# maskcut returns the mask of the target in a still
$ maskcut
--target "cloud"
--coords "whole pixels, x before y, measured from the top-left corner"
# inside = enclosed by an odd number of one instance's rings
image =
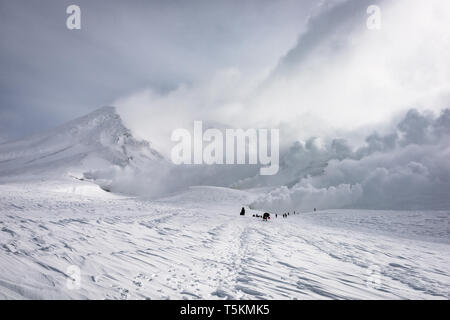
[[[132,95],[116,100],[113,105],[118,106],[118,111],[126,124],[137,136],[151,141],[156,148],[168,157],[173,144],[170,139],[172,133],[175,129],[182,128],[192,130],[194,120],[202,120],[206,126],[210,125],[215,127],[224,128],[228,126],[237,127],[244,124],[245,120],[240,113],[243,107],[242,102],[246,94],[255,83],[251,78],[243,79],[239,70],[235,68],[229,68],[218,71],[210,80],[194,85],[181,85],[176,89],[168,93],[162,94],[149,89],[144,90]]]
[[[399,123],[395,133],[382,136],[375,134],[367,137],[366,145],[350,153],[344,158],[339,158],[340,153],[329,157],[321,173],[317,173],[311,170],[294,185],[290,189],[284,186],[276,189],[254,202],[251,206],[267,210],[284,210],[322,208],[363,208],[386,209],[450,209],[450,164],[448,160],[450,155],[450,109],[444,109],[438,118],[427,112],[421,113],[412,108]],[[331,145],[322,153],[330,155],[334,153]],[[298,162],[297,166],[302,167],[302,162]]]
[[[203,185],[214,186],[228,186],[234,182],[249,176],[255,175],[258,171],[259,167],[252,165],[188,165],[181,165],[177,166],[170,163],[161,161],[156,163],[149,163],[144,166],[113,166],[100,170],[90,171],[85,173],[85,177],[94,181],[103,188],[110,191],[130,195],[135,195],[156,198],[175,192],[182,190],[191,186]]]
[[[156,93],[150,89],[115,100],[120,112],[132,129],[158,144],[156,140],[165,139],[160,145],[167,145],[167,132],[156,136],[152,130],[144,130],[143,121],[135,120],[138,116],[132,114],[149,114],[148,119],[167,124],[173,131],[182,122],[186,124],[196,120],[215,122],[226,126],[247,128],[258,127],[281,128],[281,144],[286,148],[299,139],[305,140],[312,136],[321,137],[338,136],[345,132],[383,126],[394,117],[410,108],[437,111],[444,109],[450,95],[450,62],[446,57],[450,55],[450,23],[447,17],[450,13],[450,4],[444,0],[433,0],[429,2],[403,0],[395,1],[350,0],[344,1],[324,2],[309,19],[306,30],[299,35],[297,42],[273,67],[271,72],[249,72],[240,68],[217,69],[206,80],[189,83],[167,93]],[[367,7],[374,4],[381,8],[382,28],[378,32],[366,28]],[[173,117],[184,121],[172,121]]]
[[[450,21],[444,17],[450,13],[450,4],[444,0],[435,0],[425,3],[421,1],[372,1],[350,0],[324,9],[310,20],[307,30],[299,37],[297,44],[285,56],[259,90],[250,112],[265,110],[265,116],[273,122],[280,122],[307,117],[314,118],[318,127],[325,127],[326,134],[333,134],[333,129],[354,128],[386,123],[395,115],[412,107],[422,110],[429,109],[438,111],[445,107],[450,89],[450,62],[446,58],[450,53]],[[375,31],[366,28],[366,8],[372,4],[377,4],[381,10],[381,30]],[[321,134],[300,121],[297,126],[302,137]]]

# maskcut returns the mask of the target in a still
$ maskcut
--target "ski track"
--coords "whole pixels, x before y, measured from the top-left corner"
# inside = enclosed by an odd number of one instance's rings
[[[157,201],[120,197],[96,197],[29,188],[0,185],[0,298],[25,299],[306,299],[395,299],[412,298],[427,299],[450,298],[450,281],[449,272],[450,258],[448,241],[436,242],[368,233],[339,226],[328,226],[316,222],[309,213],[264,221],[250,216],[257,211],[248,210],[245,218],[237,215],[249,193],[221,188],[198,188],[183,195]],[[81,287],[71,291],[66,283],[72,278],[67,269],[73,264],[81,269]],[[378,284],[370,286],[368,270],[374,266],[379,269]]]

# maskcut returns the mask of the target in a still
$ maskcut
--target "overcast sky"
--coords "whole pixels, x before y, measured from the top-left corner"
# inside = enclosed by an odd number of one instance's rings
[[[172,130],[199,120],[246,128],[257,126],[278,127],[283,130],[281,138],[286,144],[312,136],[337,136],[342,130],[353,131],[362,129],[369,131],[392,122],[392,117],[411,108],[439,111],[448,106],[450,97],[450,3],[446,0],[322,0],[269,0],[113,1],[109,0],[49,1],[0,0],[0,141],[34,133],[83,115],[104,105],[116,105],[127,126],[139,137],[165,146]],[[66,6],[75,3],[81,7],[81,30],[66,29]],[[374,4],[381,9],[381,29],[375,31],[367,28],[367,8]]]
[[[312,0],[199,1],[173,1],[51,0],[0,0],[0,140],[24,136],[62,123],[145,88],[151,88],[157,92],[168,92],[183,83],[188,84],[207,79],[218,70],[226,68],[236,68],[248,74],[262,72],[275,66],[279,58],[294,46],[297,38],[304,28],[308,16],[317,4]],[[82,21],[81,30],[67,30],[66,25],[66,7],[74,3],[81,7]]]

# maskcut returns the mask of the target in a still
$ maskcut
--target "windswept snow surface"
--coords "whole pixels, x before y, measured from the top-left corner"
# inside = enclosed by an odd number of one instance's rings
[[[0,185],[0,298],[35,299],[73,298],[78,299],[318,299],[416,298],[421,299],[450,298],[450,241],[448,212],[402,212],[350,210],[303,212],[284,219],[280,217],[264,222],[251,216],[260,212],[247,209],[246,216],[239,216],[240,207],[250,203],[258,196],[258,191],[245,191],[214,187],[195,187],[159,200],[118,196],[104,191],[94,184],[76,180],[72,182],[12,183]],[[80,288],[72,287],[70,266],[77,266],[81,272]]]

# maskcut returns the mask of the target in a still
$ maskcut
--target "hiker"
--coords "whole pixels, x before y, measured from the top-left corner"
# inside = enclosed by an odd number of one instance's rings
[[[245,210],[243,206],[240,213],[241,216],[244,216],[245,214]]]
[[[266,212],[263,214],[263,220],[266,221],[268,220],[266,219],[270,219],[270,214]]]
[[[277,219],[277,214],[275,214],[275,215]]]
[[[316,208],[314,208],[314,212],[316,212]]]

